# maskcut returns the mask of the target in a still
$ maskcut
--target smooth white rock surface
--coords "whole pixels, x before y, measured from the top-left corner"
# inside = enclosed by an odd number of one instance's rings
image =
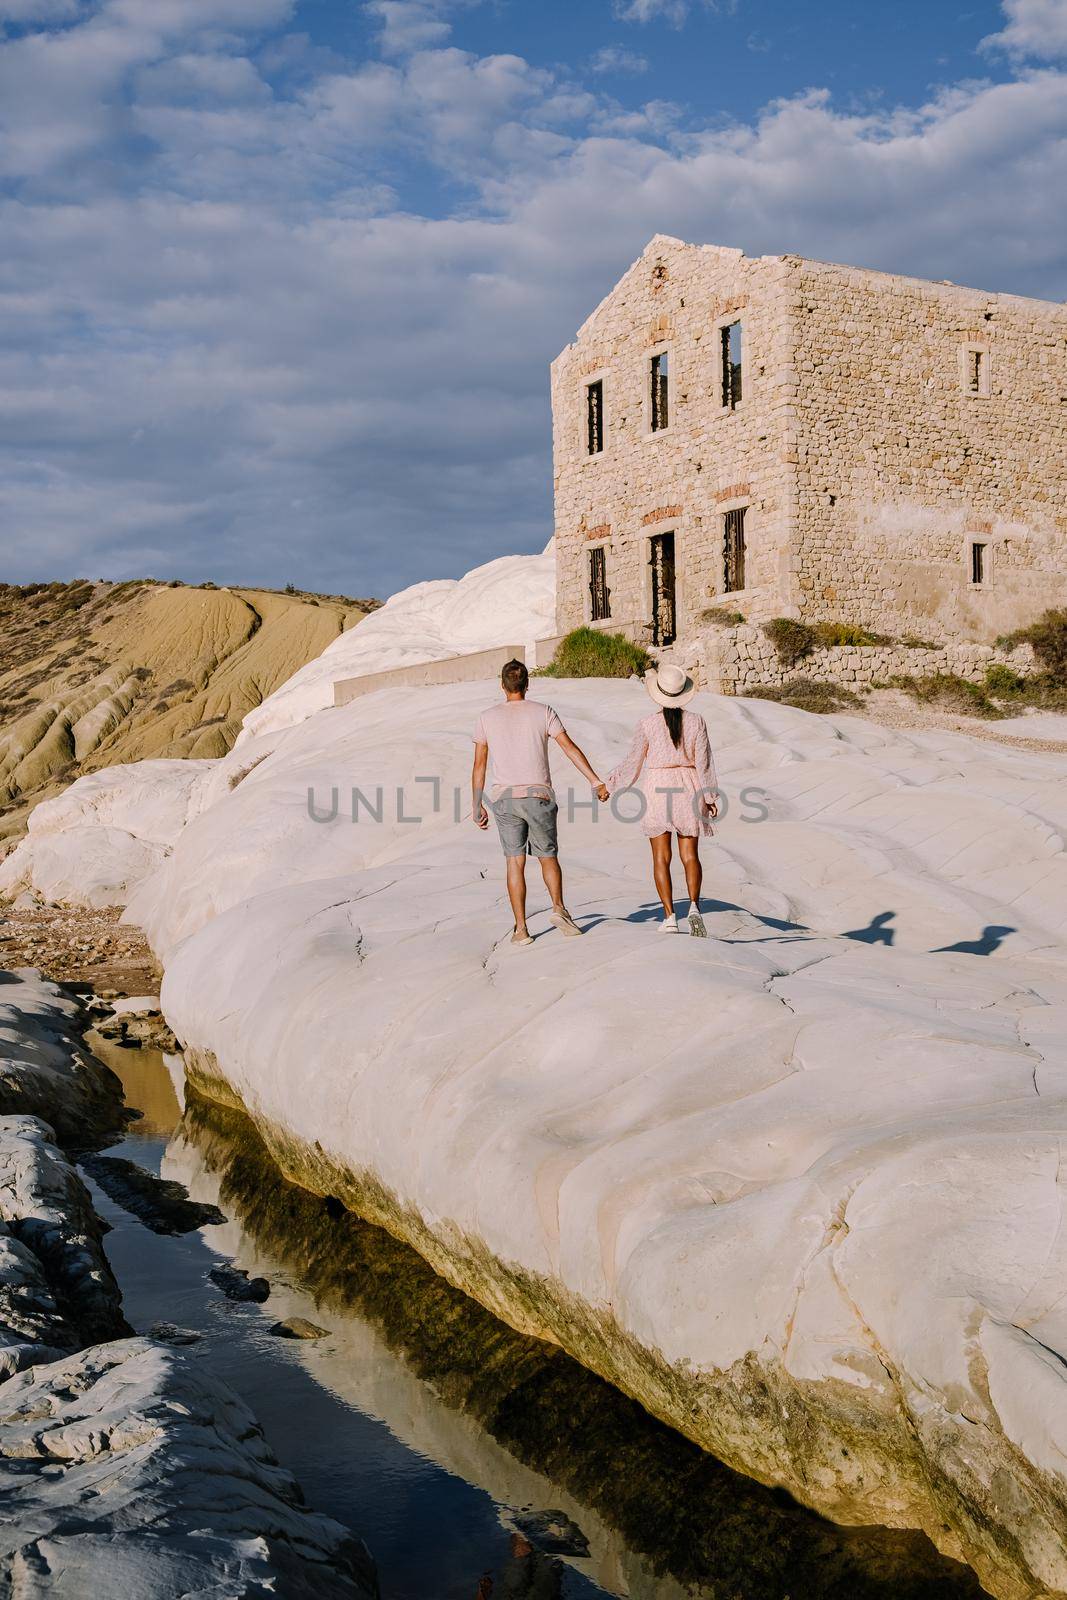
[[[167,965],[162,1008],[181,1039],[211,1052],[250,1110],[350,1167],[368,1169],[433,1230],[476,1238],[503,1262],[555,1280],[668,1361],[711,1374],[753,1354],[807,1383],[835,1379],[859,1395],[894,1389],[914,1414],[1003,1433],[1063,1495],[1067,1490],[1067,1325],[1061,1160],[1067,1097],[1067,793],[1065,757],[937,731],[905,733],[846,716],[816,717],[774,703],[702,697],[729,807],[705,857],[710,939],[659,937],[645,842],[637,829],[581,809],[568,822],[567,764],[557,762],[569,904],[590,933],[566,942],[535,909],[533,949],[511,950],[498,844],[469,823],[470,730],[492,684],[382,691],[235,750],[211,775],[215,803],[200,807],[129,905]],[[648,701],[635,683],[537,683],[601,772],[618,759]],[[1036,1534],[1026,1558],[1049,1586],[1067,1570],[1063,1548]],[[382,795],[383,821],[348,818],[351,788]],[[307,792],[326,816],[338,789],[337,820],[311,820]]]
[[[97,908],[125,904],[129,891],[163,861],[188,817],[191,798],[215,762],[197,760],[153,760],[106,769],[83,776],[64,793],[37,806],[30,815],[27,836],[0,864],[0,896],[14,898],[20,891],[32,890],[46,900]]]
[[[271,736],[334,704],[333,684],[338,680],[508,644],[530,645],[555,629],[555,574],[554,541],[539,556],[506,556],[469,571],[461,579],[424,582],[401,591],[334,642],[246,716],[234,750],[226,760],[151,760],[106,769],[81,777],[61,795],[34,808],[26,836],[0,864],[0,898],[32,893],[48,902],[90,907],[125,906],[132,890],[161,864],[187,821],[225,796],[272,748]]]
[[[1027,714],[999,720],[996,725],[998,732],[1034,739],[1067,742],[1067,715],[1037,711]]]

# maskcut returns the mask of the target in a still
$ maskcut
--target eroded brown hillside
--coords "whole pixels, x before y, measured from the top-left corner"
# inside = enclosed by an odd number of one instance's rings
[[[62,789],[83,771],[153,757],[216,757],[230,749],[245,714],[376,605],[374,601],[246,589],[199,588],[144,582],[0,586],[0,847],[23,832],[31,806]]]

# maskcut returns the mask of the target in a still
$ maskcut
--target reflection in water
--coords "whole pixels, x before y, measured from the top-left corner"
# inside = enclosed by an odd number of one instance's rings
[[[835,1527],[717,1462],[551,1346],[515,1333],[435,1275],[419,1256],[384,1232],[282,1179],[245,1116],[190,1095],[183,1120],[168,1153],[167,1169],[206,1199],[203,1180],[209,1175],[225,1215],[237,1222],[262,1266],[267,1257],[308,1295],[325,1323],[369,1325],[414,1378],[466,1422],[468,1452],[484,1438],[483,1458],[499,1460],[499,1450],[550,1482],[591,1539],[598,1582],[633,1600],[666,1600],[685,1593],[720,1600],[796,1597],[940,1597],[980,1595],[972,1574],[938,1556],[925,1537],[909,1532]],[[560,1595],[559,1565],[541,1554],[515,1529],[507,1562],[496,1570],[493,1597]],[[494,1484],[484,1459],[463,1474],[484,1484],[504,1503],[517,1503]],[[368,1385],[380,1415],[402,1437],[414,1424],[388,1416],[373,1381]],[[358,1505],[349,1518],[359,1526]]]
[[[181,1118],[181,1106],[172,1078],[160,1053],[154,1050],[123,1047],[92,1030],[86,1038],[94,1054],[116,1074],[122,1083],[127,1107],[140,1114],[131,1131],[141,1139],[154,1136],[169,1138]]]

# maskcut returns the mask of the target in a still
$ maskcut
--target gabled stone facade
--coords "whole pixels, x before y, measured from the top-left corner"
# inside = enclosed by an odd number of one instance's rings
[[[1067,306],[788,257],[747,258],[739,251],[657,236],[552,365],[558,627],[637,625],[658,643],[684,643],[701,633],[701,613],[712,607],[740,612],[751,624],[776,615],[854,622],[892,635],[986,643],[1067,599]],[[724,363],[723,330],[741,324],[741,399],[736,405]],[[737,543],[739,519],[728,512],[743,512],[744,587],[729,592],[725,545]],[[674,618],[664,603],[672,541]],[[667,355],[666,385],[651,360]]]

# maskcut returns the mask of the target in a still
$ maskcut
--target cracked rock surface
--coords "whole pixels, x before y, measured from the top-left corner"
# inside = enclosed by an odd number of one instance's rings
[[[0,1488],[6,1511],[0,1534],[0,1594],[61,1596],[76,1600],[97,1592],[118,1600],[195,1595],[214,1600],[273,1593],[297,1600],[366,1600],[377,1593],[371,1564],[362,1545],[331,1519],[307,1510],[294,1479],[275,1461],[252,1414],[233,1392],[180,1351],[150,1340],[133,1338],[96,1346],[0,1383]]]
[[[276,1594],[299,1600],[370,1600],[378,1593],[371,1562],[361,1544],[340,1524],[307,1510],[293,1477],[277,1464],[245,1404],[179,1345],[130,1337],[102,1242],[106,1230],[81,1179],[44,1119],[24,1112],[0,1117],[0,1500],[0,1597],[108,1595],[109,1600],[172,1600]],[[89,1103],[81,1078],[90,1065],[71,1038],[64,1068],[61,1043],[72,1020],[70,1002],[37,976],[2,973],[4,1081],[20,1105],[43,1099],[71,1121]]]
[[[121,1314],[119,1292],[103,1251],[104,1224],[95,1216],[87,1191],[73,1167],[55,1144],[52,1129],[40,1119],[26,1115],[0,1117],[0,1373],[5,1377],[37,1362],[53,1360],[94,1339],[112,1338],[129,1330]]]
[[[63,1144],[80,1149],[123,1126],[123,1101],[120,1080],[81,1044],[80,1031],[86,1016],[79,1001],[33,970],[0,971],[0,1114],[25,1112],[46,1119]]]

